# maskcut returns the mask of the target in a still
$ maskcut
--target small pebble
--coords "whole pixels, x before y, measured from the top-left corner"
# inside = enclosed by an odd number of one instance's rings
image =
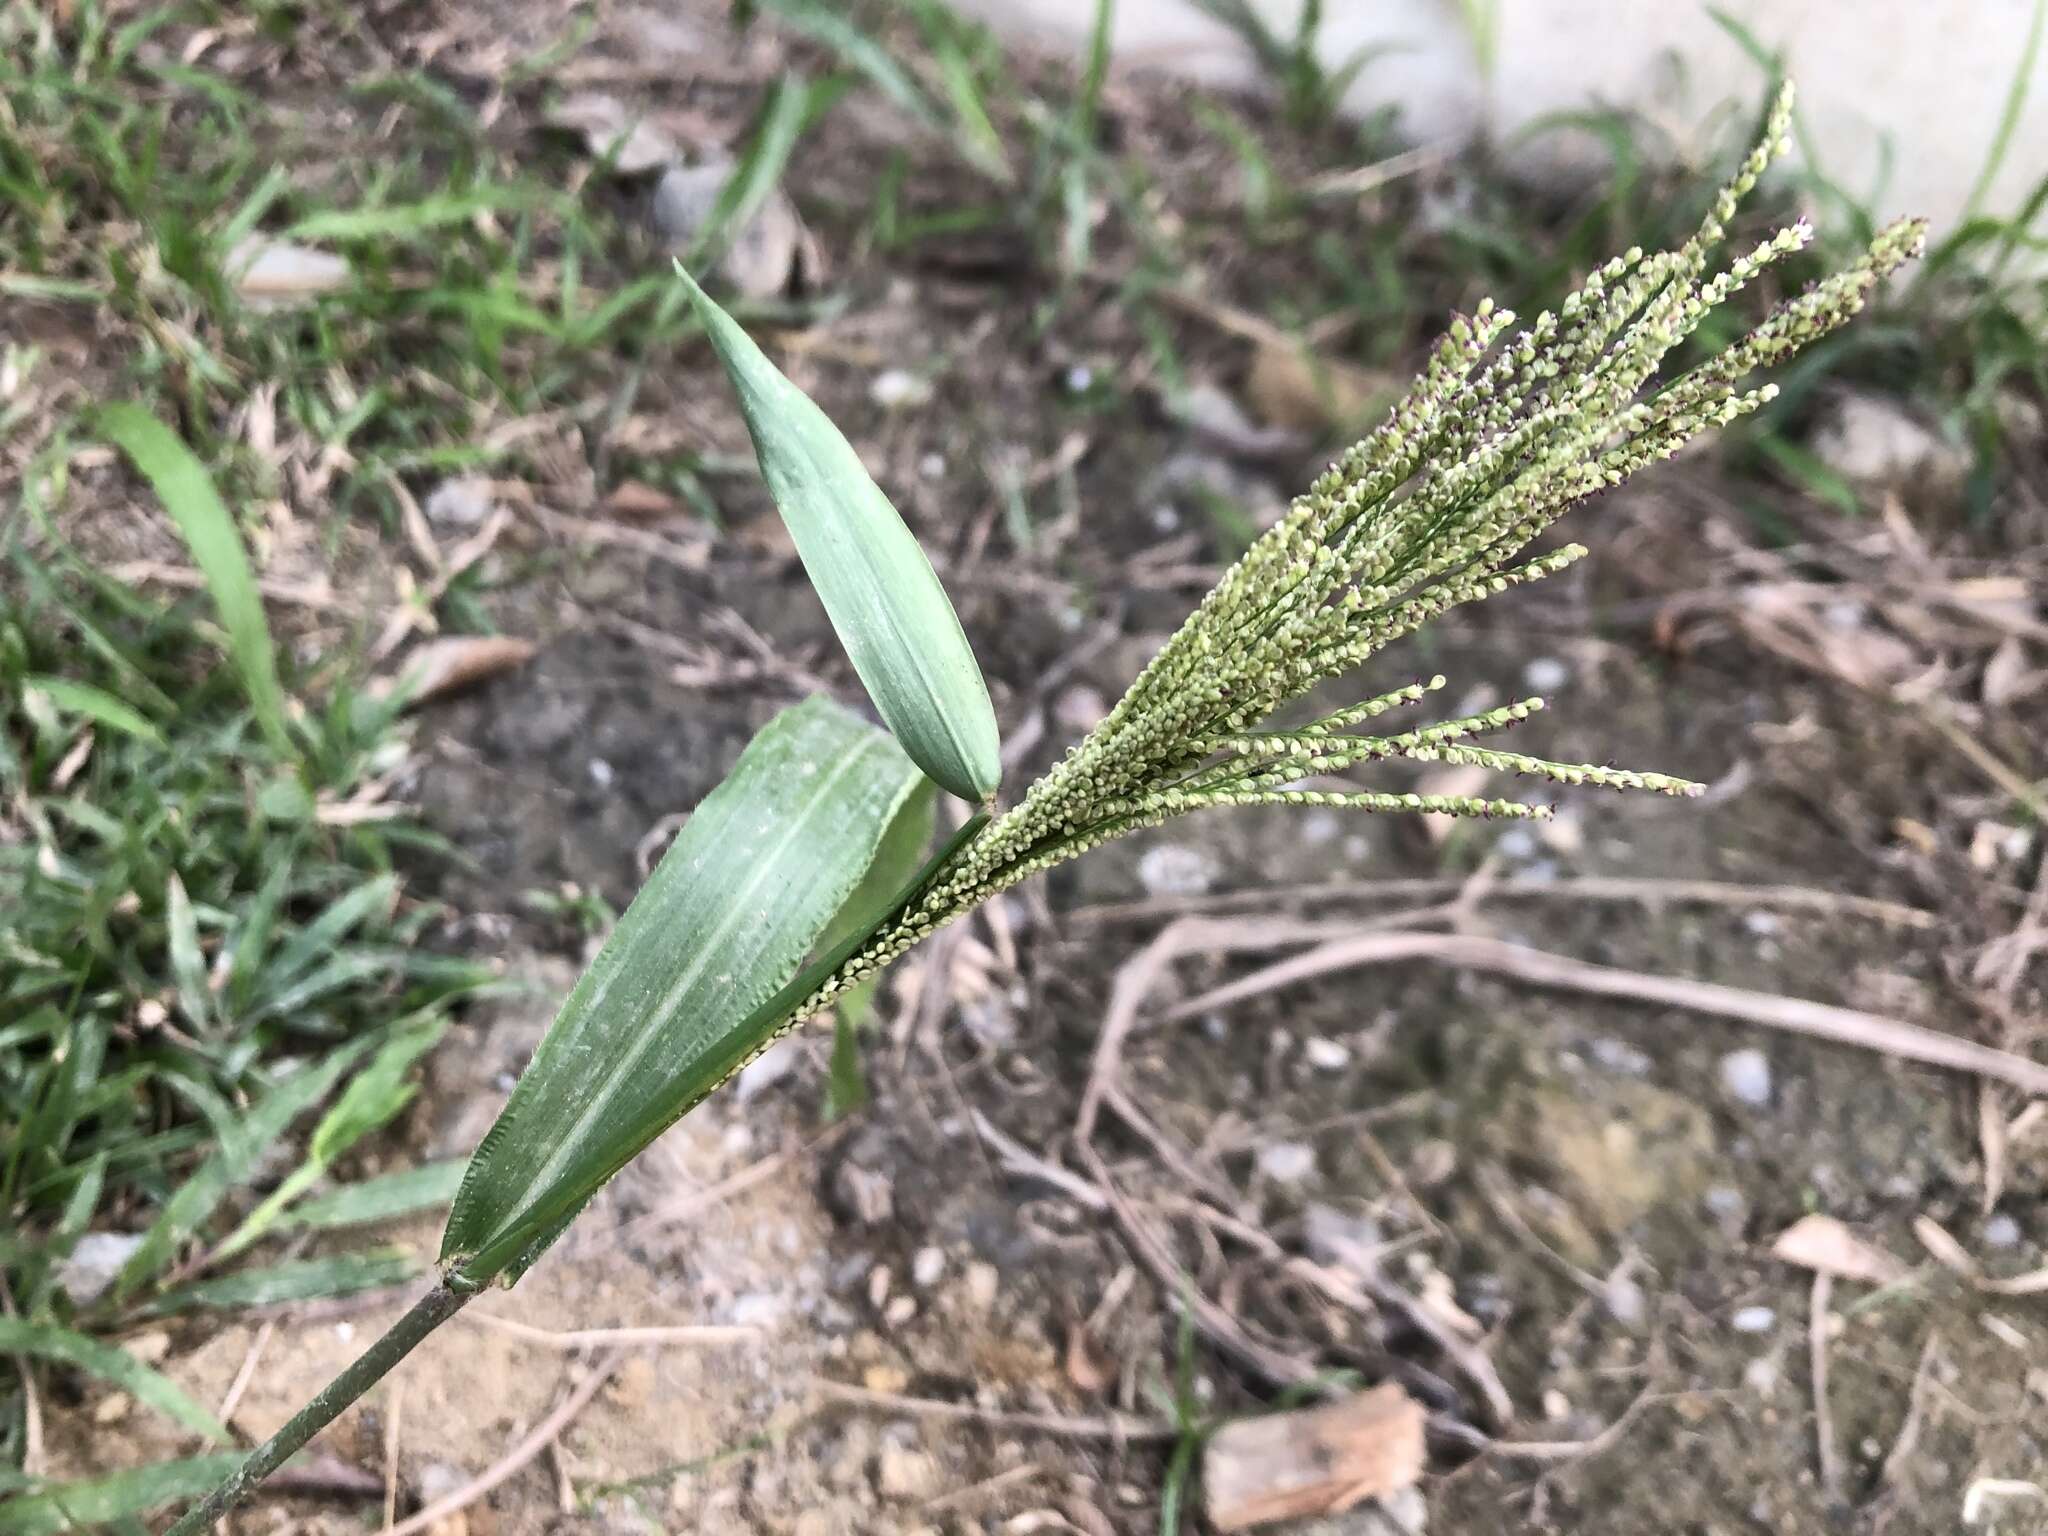
[[[601,788],[609,788],[615,780],[615,770],[608,762],[600,758],[593,758],[588,765],[589,776]]]
[[[946,1262],[944,1252],[936,1246],[928,1246],[919,1250],[913,1259],[911,1272],[914,1283],[920,1287],[930,1287],[940,1278],[944,1271]]]
[[[1742,1308],[1735,1312],[1730,1321],[1731,1326],[1736,1332],[1753,1335],[1769,1332],[1776,1324],[1776,1314],[1773,1308],[1757,1305]]]
[[[1774,1358],[1766,1356],[1751,1361],[1745,1368],[1743,1378],[1745,1386],[1759,1395],[1768,1395],[1775,1390],[1779,1376],[1778,1364]]]
[[[966,1272],[966,1289],[969,1302],[979,1311],[988,1311],[993,1305],[999,1292],[1000,1274],[994,1265],[978,1261],[969,1265]]]
[[[922,1501],[931,1498],[940,1488],[940,1469],[930,1453],[889,1442],[882,1447],[877,1470],[877,1481],[882,1494],[890,1499]]]
[[[792,1036],[773,1043],[741,1071],[735,1084],[734,1091],[739,1102],[748,1102],[767,1088],[789,1076],[795,1069],[800,1058],[797,1040]]]
[[[1535,834],[1525,827],[1517,826],[1505,829],[1495,840],[1494,849],[1503,859],[1518,863],[1527,861],[1539,852],[1539,845]]]
[[[932,451],[921,458],[918,466],[921,476],[928,480],[937,480],[943,477],[947,470],[947,462],[943,455]]]
[[[916,1316],[918,1309],[917,1299],[908,1294],[902,1294],[892,1299],[883,1311],[884,1320],[891,1326],[901,1326]]]
[[[1055,721],[1066,731],[1077,734],[1090,730],[1106,716],[1110,707],[1100,691],[1085,684],[1075,684],[1063,690],[1054,701],[1053,714]]]
[[[1647,1076],[1653,1065],[1652,1058],[1644,1051],[1624,1041],[1608,1037],[1600,1037],[1590,1042],[1587,1048],[1589,1055],[1597,1065],[1608,1072],[1631,1077]]]
[[[780,1321],[787,1313],[787,1304],[781,1296],[768,1292],[749,1292],[734,1299],[730,1311],[730,1321],[734,1326],[757,1327],[768,1327]]]
[[[1349,1065],[1351,1060],[1351,1051],[1339,1042],[1319,1037],[1304,1042],[1303,1055],[1312,1067],[1322,1071],[1339,1071]]]
[[[469,1480],[464,1472],[450,1463],[428,1462],[418,1473],[418,1488],[421,1499],[431,1503],[445,1497],[465,1485]]]
[[[1140,858],[1138,872],[1140,881],[1149,894],[1156,896],[1190,896],[1204,894],[1213,887],[1218,873],[1214,859],[1200,850],[1186,845],[1169,843],[1149,847]]]
[[[1782,923],[1777,914],[1767,911],[1757,910],[1746,913],[1742,921],[1744,927],[1750,934],[1760,937],[1773,937],[1781,931]]]
[[[1524,669],[1524,681],[1530,690],[1539,694],[1547,694],[1564,686],[1570,679],[1570,670],[1567,664],[1555,657],[1538,657],[1531,660]]]
[[[891,368],[877,374],[870,384],[870,398],[879,406],[889,410],[926,405],[933,397],[933,388],[929,381],[905,369]]]
[[[1619,1278],[1608,1281],[1603,1288],[1603,1299],[1609,1313],[1615,1321],[1627,1326],[1634,1326],[1642,1321],[1646,1310],[1646,1300],[1642,1287],[1632,1279]]]
[[[1316,1162],[1314,1149],[1305,1143],[1285,1141],[1262,1144],[1255,1157],[1259,1171],[1277,1183],[1298,1184],[1314,1174]]]
[[[77,1240],[68,1256],[56,1266],[56,1282],[74,1304],[82,1306],[96,1299],[110,1287],[115,1277],[143,1241],[142,1235],[116,1232],[88,1232]]]
[[[1336,840],[1342,833],[1342,819],[1335,813],[1324,808],[1308,812],[1301,820],[1300,833],[1303,842],[1309,846],[1321,846]]]
[[[459,478],[442,482],[430,492],[422,508],[431,523],[463,527],[481,524],[490,514],[496,504],[489,483],[480,479]]]
[[[1982,1230],[1982,1239],[1987,1247],[2007,1249],[2017,1246],[2021,1240],[2021,1232],[2015,1220],[2008,1215],[2002,1213],[1991,1216],[1985,1223]]]
[[[121,1341],[119,1346],[124,1352],[145,1365],[159,1365],[167,1356],[171,1342],[170,1335],[164,1331],[153,1330],[131,1336]]]
[[[1768,1059],[1762,1051],[1754,1048],[1746,1048],[1723,1055],[1720,1064],[1720,1078],[1725,1091],[1738,1102],[1751,1107],[1763,1107],[1769,1103],[1772,1095],[1772,1075]]]
[[[1710,1213],[1725,1220],[1742,1217],[1747,1211],[1747,1200],[1741,1191],[1734,1186],[1721,1185],[1708,1188],[1703,1197],[1703,1202]]]
[[[1316,1263],[1362,1269],[1371,1263],[1373,1252],[1384,1239],[1380,1225],[1367,1217],[1351,1215],[1331,1205],[1315,1202],[1306,1207],[1303,1218],[1303,1236],[1310,1256]]]

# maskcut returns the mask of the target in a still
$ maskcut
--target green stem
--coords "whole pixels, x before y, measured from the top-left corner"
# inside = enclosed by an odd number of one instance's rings
[[[168,1530],[165,1536],[201,1536],[259,1483],[372,1387],[427,1336],[456,1313],[477,1293],[473,1290],[454,1290],[443,1280],[427,1293],[360,1357],[333,1380],[217,1488]]]

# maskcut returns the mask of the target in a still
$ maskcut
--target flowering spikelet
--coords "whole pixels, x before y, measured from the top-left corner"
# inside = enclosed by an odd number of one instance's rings
[[[1544,760],[1472,741],[1512,726],[1543,706],[1535,699],[1386,736],[1356,733],[1383,714],[1417,704],[1445,683],[1439,676],[1290,727],[1273,723],[1286,707],[1448,610],[1559,571],[1585,552],[1576,545],[1531,557],[1529,544],[1572,506],[1774,398],[1775,386],[1744,381],[1849,321],[1880,279],[1921,250],[1924,224],[1906,219],[1881,230],[1861,259],[1777,308],[1743,338],[1689,372],[1659,381],[1660,365],[1711,311],[1812,237],[1802,220],[1709,274],[1708,263],[1739,203],[1783,146],[1792,106],[1789,86],[1774,103],[1762,139],[1717,197],[1697,233],[1675,252],[1628,251],[1593,273],[1578,292],[1522,329],[1489,303],[1453,320],[1412,388],[1371,435],[1345,452],[1225,574],[1099,725],[1009,810],[949,854],[908,907],[893,916],[798,1012],[810,1014],[946,921],[1022,879],[1126,833],[1208,807],[1280,804],[1496,817],[1543,816],[1547,808],[1511,800],[1418,795],[1329,786],[1327,778],[1389,760],[1465,764],[1552,782],[1692,795],[1701,786],[1663,775]]]

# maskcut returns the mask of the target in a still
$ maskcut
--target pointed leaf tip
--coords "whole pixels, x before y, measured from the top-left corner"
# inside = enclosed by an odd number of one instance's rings
[[[999,738],[988,691],[958,618],[930,561],[846,439],[820,408],[782,374],[738,324],[708,296],[678,261],[676,271],[739,399],[767,488],[787,526],[804,567],[876,708],[916,765],[948,791],[979,804],[992,800],[1000,782]]]

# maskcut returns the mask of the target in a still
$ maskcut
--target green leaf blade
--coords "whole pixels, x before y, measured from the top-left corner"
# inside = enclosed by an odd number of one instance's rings
[[[198,1309],[233,1310],[344,1296],[403,1284],[415,1278],[423,1267],[414,1255],[393,1249],[285,1262],[200,1281],[164,1292],[141,1310],[148,1316],[166,1316]]]
[[[242,1464],[248,1453],[238,1450],[148,1465],[95,1478],[49,1485],[0,1505],[0,1536],[54,1536],[58,1533],[95,1529],[117,1521],[132,1519],[166,1504],[203,1494]]]
[[[124,733],[157,747],[165,746],[164,738],[156,725],[130,705],[103,690],[89,685],[51,676],[28,676],[21,681],[23,689],[41,692],[60,708],[82,716],[96,724]]]
[[[461,1160],[449,1160],[381,1175],[306,1198],[295,1205],[285,1219],[289,1226],[322,1229],[368,1225],[452,1204],[458,1192],[467,1163]]]
[[[181,1008],[192,1025],[203,1034],[211,1029],[212,1015],[206,965],[200,943],[195,912],[181,877],[174,870],[166,881],[166,921],[169,956]]]
[[[10,1318],[0,1318],[0,1354],[33,1356],[77,1369],[111,1382],[137,1400],[214,1443],[227,1443],[228,1433],[215,1416],[170,1379],[124,1351],[68,1329]]]
[[[124,453],[152,487],[187,544],[209,590],[228,639],[229,649],[262,732],[275,750],[286,756],[296,756],[287,727],[284,696],[277,674],[273,644],[254,575],[237,526],[201,462],[173,432],[143,408],[130,402],[103,407],[96,418],[99,431]]]
[[[266,1148],[287,1130],[294,1120],[324,1098],[338,1080],[380,1042],[374,1033],[351,1042],[319,1063],[299,1070],[257,1101],[240,1123],[222,1128],[218,1149],[176,1188],[114,1281],[113,1296],[116,1303],[129,1299],[171,1261],[179,1245],[199,1230],[231,1190],[248,1178]]]
[[[869,868],[889,826],[925,781],[893,739],[827,701],[814,698],[779,715],[753,740],[730,775],[700,805],[573,991],[470,1164],[444,1234],[441,1258],[467,1281],[514,1280],[611,1175],[771,1038],[782,1016],[761,1011],[797,971]]]
[[[992,800],[1000,782],[999,737],[987,688],[954,609],[930,561],[843,435],[818,406],[786,378],[743,330],[678,266],[677,271],[740,401],[766,484],[849,658],[881,715],[914,762],[942,787],[976,804]]]

